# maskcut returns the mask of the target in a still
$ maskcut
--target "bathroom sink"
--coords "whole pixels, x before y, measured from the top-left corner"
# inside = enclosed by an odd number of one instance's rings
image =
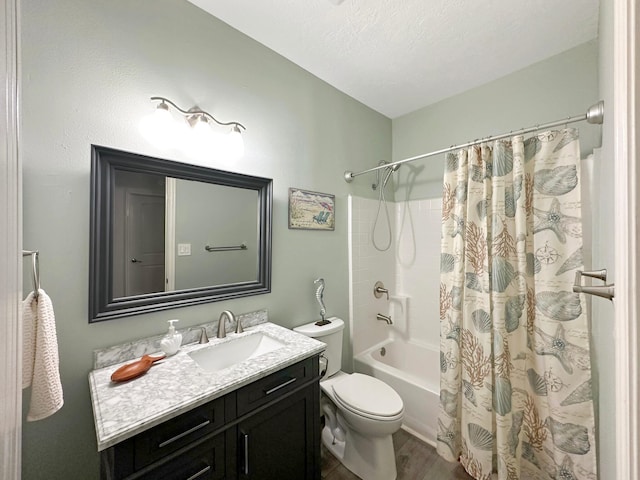
[[[257,333],[233,338],[228,341],[191,352],[188,354],[199,366],[208,371],[213,372],[229,367],[246,360],[251,359],[276,350],[286,345],[282,342],[262,333]]]

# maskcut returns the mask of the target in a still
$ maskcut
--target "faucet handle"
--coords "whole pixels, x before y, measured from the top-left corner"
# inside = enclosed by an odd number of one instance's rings
[[[205,344],[209,342],[209,340],[206,332],[206,328],[204,326],[199,328],[201,328],[201,335],[199,343],[201,344]]]
[[[206,328],[204,326],[200,326],[198,327],[193,327],[189,328],[190,331],[200,329],[201,333],[200,338],[198,342],[200,344],[205,344],[209,343],[209,340],[206,332]]]
[[[237,318],[237,323],[235,333],[243,333],[244,331],[240,318]]]
[[[389,300],[389,292],[388,290],[381,281],[377,281],[374,286],[373,292],[375,297],[377,298],[381,298],[383,294],[387,294],[386,295],[387,300]]]

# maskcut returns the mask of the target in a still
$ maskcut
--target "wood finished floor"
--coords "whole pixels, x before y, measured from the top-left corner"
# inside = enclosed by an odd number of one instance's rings
[[[433,447],[425,443],[401,429],[393,435],[393,439],[396,458],[397,480],[473,480],[458,463],[447,462],[438,455]],[[360,478],[347,469],[329,452],[323,446],[322,451],[322,480],[356,480]]]

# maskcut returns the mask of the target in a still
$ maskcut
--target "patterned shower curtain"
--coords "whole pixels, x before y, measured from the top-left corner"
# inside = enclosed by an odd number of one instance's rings
[[[460,461],[469,474],[478,480],[496,478],[503,480],[596,479],[595,434],[590,366],[589,331],[584,298],[571,290],[576,270],[582,270],[582,247],[579,146],[577,129],[543,132],[526,140],[521,136],[469,148],[447,155],[443,191],[440,306],[441,328],[441,383],[437,443],[438,454],[451,461]]]

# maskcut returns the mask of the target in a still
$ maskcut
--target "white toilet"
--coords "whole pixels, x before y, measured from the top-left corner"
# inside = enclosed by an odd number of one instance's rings
[[[401,426],[404,415],[404,406],[401,398],[390,386],[376,378],[358,373],[348,374],[341,371],[342,343],[344,324],[343,320],[332,316],[329,324],[319,326],[314,322],[294,328],[294,331],[316,339],[325,343],[327,347],[323,355],[327,362],[326,373],[320,383],[323,394],[321,401],[321,409],[325,417],[325,426],[322,432],[322,440],[325,447],[351,471],[365,480],[396,480],[396,467],[392,436]]]

